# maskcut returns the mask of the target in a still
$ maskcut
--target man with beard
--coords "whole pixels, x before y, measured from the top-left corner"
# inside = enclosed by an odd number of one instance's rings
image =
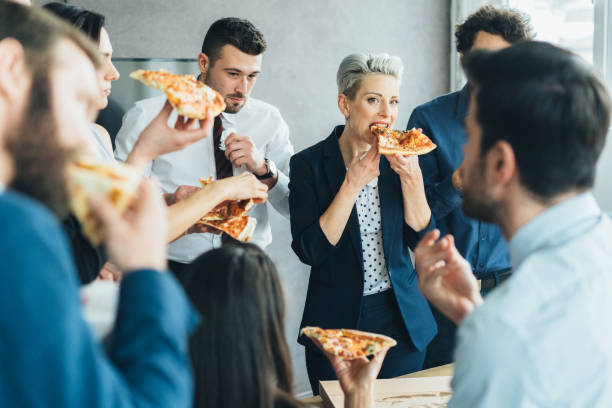
[[[514,270],[512,276],[483,301],[469,263],[459,253],[450,234],[438,240],[440,233],[436,230],[425,236],[415,251],[420,289],[435,306],[459,325],[452,399],[448,407],[533,407],[537,406],[612,407],[612,220],[602,212],[590,191],[594,183],[596,163],[604,145],[610,121],[610,97],[605,87],[587,63],[575,55],[546,43],[527,42],[493,53],[477,52],[467,58],[465,68],[474,88],[465,122],[467,137],[463,167],[463,210],[469,216],[498,225],[507,241]]]
[[[195,322],[194,314],[179,286],[165,270],[165,208],[158,189],[149,182],[143,182],[129,217],[121,217],[104,198],[94,198],[91,203],[105,231],[107,249],[111,259],[127,273],[121,285],[117,322],[107,357],[83,319],[75,274],[68,243],[58,221],[47,209],[63,215],[67,210],[67,197],[64,177],[67,160],[83,144],[89,120],[96,114],[95,103],[98,90],[96,67],[100,66],[99,51],[75,29],[60,22],[43,11],[8,2],[0,2],[0,186],[18,187],[35,201],[9,189],[0,192],[0,274],[1,336],[0,359],[0,407],[46,406],[78,407],[139,406],[186,407],[192,404],[192,383],[187,352],[187,337]]]
[[[510,263],[507,246],[498,226],[467,217],[461,209],[461,165],[463,158],[462,148],[466,140],[463,122],[469,107],[470,87],[469,82],[461,90],[444,95],[417,107],[411,115],[407,127],[421,128],[439,147],[431,153],[419,157],[419,164],[422,169],[427,197],[438,228],[442,234],[453,234],[459,253],[470,262],[475,275],[481,282],[482,293],[487,293],[510,274]],[[531,38],[531,31],[527,17],[517,11],[487,4],[472,14],[456,28],[455,33],[457,51],[462,61],[472,50],[483,49],[494,51]],[[438,333],[428,346],[423,369],[451,363],[457,326],[436,309],[431,308],[438,325]]]
[[[215,119],[212,138],[204,139],[181,151],[161,156],[151,162],[147,173],[155,175],[166,193],[177,193],[168,197],[170,203],[183,198],[197,190],[198,178],[214,175],[219,179],[248,171],[256,175],[269,189],[268,202],[282,214],[288,216],[288,167],[293,148],[289,140],[289,128],[275,107],[249,96],[261,70],[262,59],[266,46],[262,33],[248,21],[236,18],[224,18],[213,23],[206,34],[198,61],[200,72],[200,80],[223,95],[227,107],[225,111]],[[162,96],[141,101],[127,113],[116,140],[116,158],[126,161],[139,134],[157,114],[165,103],[166,97]],[[212,234],[209,229],[199,229],[169,244],[169,268],[180,277],[188,264],[202,253],[227,241],[229,237]],[[268,203],[255,205],[250,213],[258,222],[252,238],[253,242],[265,248],[272,240],[268,212]],[[177,120],[175,111],[169,121],[170,126]]]

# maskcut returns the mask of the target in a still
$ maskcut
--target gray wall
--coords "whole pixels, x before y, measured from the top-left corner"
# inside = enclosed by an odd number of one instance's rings
[[[417,105],[447,91],[449,80],[449,40],[450,0],[313,0],[309,1],[271,0],[254,1],[222,0],[201,1],[193,0],[81,0],[69,2],[106,14],[107,26],[117,57],[180,58],[194,58],[199,52],[205,31],[214,20],[226,16],[246,17],[263,31],[269,46],[265,55],[263,71],[252,95],[279,107],[292,132],[292,141],[297,151],[317,142],[329,134],[332,126],[342,122],[336,104],[335,72],[341,59],[351,52],[385,52],[400,56],[406,66],[401,92],[401,104],[397,127],[404,127],[413,108]],[[304,301],[309,269],[300,263],[290,249],[290,237],[288,221],[273,213],[274,242],[268,249],[280,270],[286,290],[288,303],[288,337],[292,352],[296,374],[296,391],[300,394],[309,390],[303,359],[303,350],[295,341]]]

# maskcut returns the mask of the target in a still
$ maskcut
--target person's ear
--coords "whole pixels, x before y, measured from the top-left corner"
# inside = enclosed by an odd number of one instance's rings
[[[504,186],[510,183],[517,175],[517,165],[515,153],[511,145],[506,140],[500,140],[492,146],[487,154],[487,172],[490,176],[490,179],[495,185]]]
[[[207,72],[210,67],[210,61],[209,57],[205,54],[203,53],[199,53],[198,58],[198,65],[203,77],[205,78]]]
[[[4,99],[11,103],[23,98],[24,92],[25,82],[29,77],[25,59],[25,52],[22,45],[16,40],[12,38],[6,38],[0,41],[0,96]]]
[[[350,116],[349,98],[345,95],[345,94],[342,93],[338,94],[338,105],[339,109],[345,118],[348,119]]]

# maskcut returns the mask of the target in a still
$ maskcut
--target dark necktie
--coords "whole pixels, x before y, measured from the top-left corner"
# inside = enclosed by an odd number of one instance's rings
[[[218,115],[215,119],[214,123],[213,132],[214,149],[217,179],[220,179],[230,177],[233,175],[233,171],[231,162],[226,158],[224,151],[220,149],[220,143],[221,135],[224,129],[221,118],[222,115]]]
[[[222,123],[222,115],[219,115],[215,118],[213,130],[213,139],[217,179],[227,178],[233,176],[233,170],[231,162],[226,157],[224,151],[220,149],[220,143],[221,135],[224,129]],[[223,245],[230,243],[237,243],[239,242],[227,234],[222,232],[221,239]]]

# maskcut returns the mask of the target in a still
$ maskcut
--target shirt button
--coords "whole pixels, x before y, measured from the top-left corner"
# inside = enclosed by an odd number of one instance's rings
[[[484,267],[484,264],[483,263],[479,263],[479,267],[482,268]]]
[[[484,236],[480,238],[482,239],[480,240],[485,241],[486,239],[486,237]]]

